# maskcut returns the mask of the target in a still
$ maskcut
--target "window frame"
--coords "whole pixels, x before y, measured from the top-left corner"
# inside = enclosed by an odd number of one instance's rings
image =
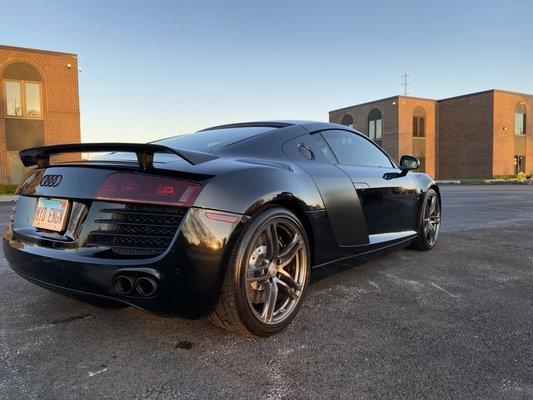
[[[526,168],[526,155],[515,155],[514,158],[514,170],[515,174],[517,174],[521,172],[524,172],[525,174]],[[520,165],[521,165],[523,169],[523,171],[518,171],[519,164]],[[521,159],[521,162],[519,162],[519,159]]]
[[[5,110],[5,118],[20,119],[25,119],[40,120],[44,119],[43,89],[42,81],[25,80],[9,79],[3,79],[4,104]],[[20,83],[21,105],[22,115],[8,115],[7,98],[7,87],[6,82]],[[28,115],[27,111],[26,102],[26,83],[37,84],[39,85],[40,116],[32,116]]]
[[[368,138],[374,142],[377,146],[381,147],[382,143],[384,125],[383,120],[383,113],[381,109],[377,107],[373,107],[369,112],[367,116],[367,120]],[[377,137],[378,127],[378,120],[379,122],[379,131],[380,135],[381,136]],[[370,129],[372,125],[373,129]]]
[[[336,128],[332,128],[328,129],[324,129],[320,130],[310,133],[311,136],[318,134],[320,135],[330,150],[333,156],[337,162],[332,165],[343,165],[357,167],[369,168],[392,169],[400,169],[398,165],[394,161],[382,148],[366,135],[360,132],[355,130],[351,130]],[[390,167],[380,166],[357,165],[351,164],[345,164],[340,162],[338,157],[335,152],[326,139],[321,133],[328,131],[343,131],[358,136],[362,139],[367,141],[373,146],[388,159],[390,163]],[[328,159],[330,162],[332,161]]]
[[[373,141],[382,140],[383,128],[383,118],[381,117],[382,118],[369,119],[368,122],[368,132],[369,130],[368,138],[369,138]],[[377,132],[378,120],[379,121],[380,129],[379,128],[380,135],[378,139],[377,135]],[[371,131],[370,126],[371,123],[373,123],[373,131]],[[374,137],[371,137],[373,133]]]
[[[351,129],[354,129],[355,125],[355,119],[352,114],[348,112],[349,113],[345,113],[341,119],[341,121],[340,125],[347,127]],[[343,121],[344,121],[346,117],[350,117],[351,119],[351,126],[350,124],[346,125]]]
[[[413,137],[416,138],[426,138],[426,117],[424,116],[415,116],[417,115],[413,116]],[[423,132],[423,134],[420,133],[421,129]]]
[[[514,134],[520,136],[525,136],[527,133],[527,116],[526,112],[519,112],[515,111],[514,116]],[[517,130],[516,119],[517,115],[522,115],[522,124],[523,132],[521,133],[517,132]]]

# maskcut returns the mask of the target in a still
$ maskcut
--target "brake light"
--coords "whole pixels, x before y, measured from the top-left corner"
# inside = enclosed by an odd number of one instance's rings
[[[108,177],[100,189],[97,195],[97,199],[110,201],[144,203],[170,205],[190,208],[202,190],[202,185],[187,181],[170,179],[156,176],[125,173],[115,173]]]

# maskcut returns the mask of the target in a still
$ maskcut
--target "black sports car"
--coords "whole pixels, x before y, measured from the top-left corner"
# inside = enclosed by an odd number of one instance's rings
[[[419,167],[419,160],[405,155],[398,165],[366,136],[340,125],[316,122],[270,121],[219,126],[192,134],[173,137],[146,144],[81,144],[40,147],[21,151],[20,156],[25,166],[32,167],[18,187],[19,199],[3,241],[4,254],[12,268],[23,277],[46,288],[102,306],[130,305],[155,314],[196,318],[208,315],[216,325],[246,334],[271,335],[286,327],[297,314],[307,289],[311,269],[389,247],[411,245],[417,249],[430,250],[436,244],[440,223],[440,198],[438,185],[427,174],[408,172]],[[106,152],[90,160],[67,162],[60,153]]]

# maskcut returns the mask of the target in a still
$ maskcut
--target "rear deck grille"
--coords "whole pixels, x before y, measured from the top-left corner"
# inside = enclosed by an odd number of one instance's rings
[[[121,208],[103,208],[99,210],[99,218],[94,221],[99,225],[99,229],[90,232],[87,245],[92,246],[108,247],[115,255],[134,256],[153,256],[161,254],[168,249],[187,210],[174,207],[143,205],[126,205]]]

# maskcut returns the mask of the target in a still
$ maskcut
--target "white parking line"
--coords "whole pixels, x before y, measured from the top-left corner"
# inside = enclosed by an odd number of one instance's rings
[[[432,285],[434,287],[444,292],[450,296],[454,298],[457,298],[461,295],[457,295],[452,293],[448,291],[436,284],[432,282],[428,281],[428,283]]]
[[[98,370],[94,372],[89,372],[89,377],[92,377],[96,375],[104,372],[107,371],[107,368],[103,368],[103,369]]]

